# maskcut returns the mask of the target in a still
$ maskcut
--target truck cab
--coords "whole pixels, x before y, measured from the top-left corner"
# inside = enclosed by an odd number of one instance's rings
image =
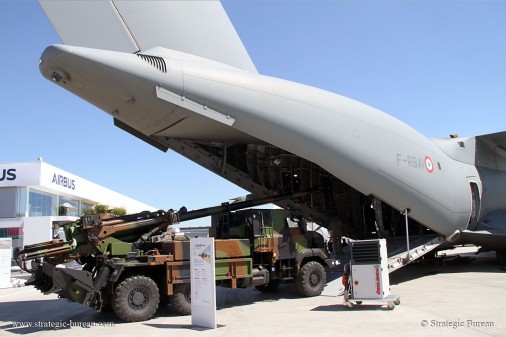
[[[276,289],[280,282],[296,282],[301,293],[307,296],[319,295],[325,285],[325,266],[332,267],[336,266],[336,262],[331,258],[325,244],[325,240],[321,234],[314,231],[307,230],[307,223],[300,213],[294,210],[272,209],[247,209],[242,211],[230,212],[212,217],[210,235],[216,239],[249,239],[253,260],[253,271],[268,271],[268,280],[256,288],[262,291],[270,291]],[[311,274],[309,285],[299,285],[298,279],[302,268],[309,263]]]

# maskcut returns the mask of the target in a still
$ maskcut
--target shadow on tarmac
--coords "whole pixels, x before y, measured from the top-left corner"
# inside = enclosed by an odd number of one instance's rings
[[[25,301],[9,302],[0,302],[0,312],[2,312],[2,321],[7,322],[11,322],[0,326],[0,331],[6,331],[15,334],[22,335],[46,331],[51,331],[69,329],[76,326],[86,327],[92,324],[118,324],[122,322],[112,313],[102,313],[96,312],[89,308],[77,303],[65,303],[65,301],[57,299],[52,299],[48,300]]]
[[[371,305],[372,304],[364,305],[354,305],[352,309],[346,306],[341,303],[331,305],[319,306],[312,309],[310,311],[325,312],[347,312],[352,310],[355,311],[376,311],[380,310],[391,311],[385,304]]]
[[[71,328],[73,323],[84,325],[88,322],[100,323],[129,324],[118,319],[113,312],[97,312],[78,303],[57,299],[50,299],[46,300],[0,302],[0,310],[4,324],[0,326],[0,330],[20,335]],[[458,259],[446,264],[436,262],[424,263],[413,263],[390,274],[390,284],[394,285],[438,274],[465,273],[505,273],[504,269],[498,266],[495,257],[491,254],[473,255],[474,260]],[[277,292],[271,293],[263,293],[252,287],[243,289],[233,289],[217,287],[217,310],[262,302],[272,302],[280,300],[301,299],[294,284],[281,284]],[[163,329],[173,329],[208,330],[205,328],[200,328],[182,324],[151,324],[147,322],[142,324]],[[338,302],[334,304],[315,307],[311,311],[333,312],[350,310]],[[179,315],[168,306],[160,308],[154,317],[174,317]],[[352,310],[366,311],[389,310],[385,307],[380,305],[355,306]],[[341,272],[327,272],[327,282],[340,282]],[[14,326],[14,322],[27,324]]]
[[[0,312],[2,312],[2,321],[7,322],[0,326],[0,331],[4,331],[19,335],[23,335],[46,331],[69,329],[77,325],[84,326],[88,323],[104,323],[116,325],[132,324],[121,320],[112,312],[99,312],[75,302],[67,302],[62,299],[48,299],[46,300],[0,302]],[[280,285],[278,292],[272,293],[262,293],[254,288],[234,289],[217,287],[217,310],[260,302],[270,302],[282,299],[300,299],[294,284]],[[150,324],[146,322],[145,325],[166,329],[178,329],[185,328],[193,330],[206,331],[206,328],[195,327],[191,325],[171,324]],[[171,309],[170,303],[167,307],[160,307],[154,317],[174,317],[180,315]]]
[[[185,329],[197,331],[204,331],[213,330],[212,328],[208,328],[196,326],[189,324],[153,324],[145,323],[144,326],[149,326],[154,328],[165,329]],[[223,325],[219,324],[217,325],[217,329],[225,327],[227,325]]]
[[[241,306],[249,305],[262,302],[273,302],[281,300],[295,300],[303,297],[298,292],[294,283],[288,283],[286,284],[281,284],[275,292],[263,292],[259,291],[253,287],[230,289],[232,288],[216,287],[216,300],[217,310]],[[165,307],[159,308],[154,317],[162,317],[177,316],[180,314],[173,312],[170,304]],[[341,273],[333,272],[327,272],[327,283],[341,277]]]
[[[506,271],[497,264],[497,260],[492,254],[484,253],[485,254],[473,255],[463,255],[462,258],[454,259],[444,262],[440,260],[425,262],[412,263],[390,274],[390,284],[393,285],[410,281],[421,278],[439,274],[466,273],[472,272],[475,273],[503,273]]]

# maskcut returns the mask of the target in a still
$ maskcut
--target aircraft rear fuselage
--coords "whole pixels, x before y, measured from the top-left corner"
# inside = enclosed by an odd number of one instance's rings
[[[190,57],[161,48],[143,53],[150,57],[117,52],[59,45],[48,47],[42,56],[40,68],[43,75],[149,137],[179,137],[186,132],[190,138],[220,141],[220,137],[270,144],[317,164],[339,179],[366,195],[373,195],[399,210],[410,209],[409,216],[431,229],[445,236],[467,228],[471,216],[473,196],[470,183],[475,183],[480,194],[483,188],[476,166],[450,158],[437,144],[414,129],[391,116],[364,104],[330,92],[292,82],[248,72],[208,60]]]

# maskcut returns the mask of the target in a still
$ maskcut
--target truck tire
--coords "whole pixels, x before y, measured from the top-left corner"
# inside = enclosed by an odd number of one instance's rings
[[[301,267],[296,278],[296,286],[299,293],[304,296],[307,297],[317,296],[321,294],[326,283],[326,275],[325,271],[323,267],[319,262],[315,261],[310,261]]]
[[[174,293],[172,297],[171,304],[172,308],[177,312],[182,315],[187,315],[191,314],[191,283],[184,283],[182,284],[178,284],[174,285]]]
[[[116,288],[113,295],[112,307],[116,315],[122,320],[130,322],[142,321],[151,319],[154,315],[158,307],[159,301],[159,291],[157,285],[151,278],[141,275],[137,275],[126,278]]]

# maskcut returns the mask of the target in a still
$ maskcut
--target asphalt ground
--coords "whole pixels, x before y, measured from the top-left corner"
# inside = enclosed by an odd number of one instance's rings
[[[171,310],[170,306],[160,309],[154,319],[137,323],[123,323],[112,313],[100,313],[76,303],[67,302],[54,295],[43,295],[30,286],[5,289],[0,289],[0,336],[131,336],[139,337],[158,336],[386,336],[506,336],[506,272],[496,265],[494,253],[473,254],[475,248],[466,247],[447,252],[449,258],[445,266],[441,263],[414,264],[390,274],[391,294],[400,295],[401,303],[393,311],[382,305],[362,305],[349,309],[343,305],[343,297],[337,296],[342,287],[338,273],[328,274],[328,284],[321,296],[309,298],[300,298],[294,285],[282,285],[275,294],[260,293],[253,288],[243,289],[217,289],[217,329],[207,329],[191,326],[191,316],[179,316]],[[457,253],[465,259],[453,258]],[[466,256],[476,259],[468,263]]]

